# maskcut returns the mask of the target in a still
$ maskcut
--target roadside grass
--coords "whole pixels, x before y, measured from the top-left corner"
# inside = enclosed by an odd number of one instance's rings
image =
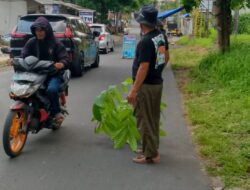
[[[197,46],[205,48],[211,48],[216,40],[217,36],[217,34],[215,30],[210,30],[210,34],[208,38],[197,38],[186,36],[181,37],[178,41],[177,43],[178,45],[182,45]]]
[[[192,68],[197,65],[197,63],[201,61],[203,57],[207,54],[207,49],[203,47],[197,46],[186,46],[181,48],[175,49],[171,49],[170,51],[171,55],[175,55],[173,56],[171,56],[171,63],[175,63],[171,66],[175,69],[187,69]]]
[[[194,141],[198,144],[198,148],[201,156],[205,161],[206,168],[209,174],[215,176],[221,176],[225,184],[225,188],[240,187],[246,189],[250,189],[250,53],[250,36],[247,35],[231,36],[232,45],[230,52],[222,55],[215,51],[211,51],[211,47],[205,47],[201,45],[193,44],[188,44],[182,48],[171,50],[171,55],[174,69],[184,95],[185,106],[187,114],[187,118],[190,123]],[[197,52],[189,51],[193,48],[197,49]],[[203,49],[202,53],[199,52],[202,47]]]

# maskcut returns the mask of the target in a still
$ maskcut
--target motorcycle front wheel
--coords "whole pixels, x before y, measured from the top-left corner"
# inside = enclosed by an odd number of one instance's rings
[[[26,129],[27,121],[27,119],[24,110],[14,110],[16,111],[11,110],[7,116],[4,126],[3,137],[3,143],[4,149],[7,155],[13,158],[17,156],[21,153],[26,141],[28,133]]]

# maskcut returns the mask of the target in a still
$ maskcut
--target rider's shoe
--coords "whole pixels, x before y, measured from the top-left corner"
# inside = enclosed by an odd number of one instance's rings
[[[58,113],[58,115],[57,113],[54,119],[54,124],[58,127],[60,127],[62,123],[64,120],[64,115],[62,113]]]

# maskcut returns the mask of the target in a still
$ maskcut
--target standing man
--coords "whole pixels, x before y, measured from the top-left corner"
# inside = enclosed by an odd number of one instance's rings
[[[140,24],[141,32],[143,36],[141,40],[137,45],[136,54],[133,65],[133,69],[132,75],[134,83],[127,97],[129,103],[135,107],[135,114],[137,121],[138,128],[140,132],[142,140],[142,149],[141,154],[133,159],[134,162],[142,164],[151,163],[158,163],[160,160],[160,156],[158,151],[159,145],[159,136],[160,114],[160,108],[163,84],[162,72],[169,59],[168,46],[167,40],[161,32],[156,29],[158,11],[153,5],[146,5],[135,16],[136,21]]]
[[[54,36],[53,30],[48,20],[44,17],[39,17],[34,22],[31,27],[31,31],[34,37],[29,40],[25,45],[22,51],[22,58],[30,56],[34,56],[41,60],[48,60],[56,62],[54,65],[57,71],[56,75],[50,76],[47,80],[47,94],[50,101],[50,116],[55,119],[55,124],[59,126],[63,121],[64,117],[61,112],[59,101],[59,94],[60,86],[63,80],[62,76],[64,72],[63,70],[68,69],[69,63],[69,57],[67,52],[63,44],[58,40]]]

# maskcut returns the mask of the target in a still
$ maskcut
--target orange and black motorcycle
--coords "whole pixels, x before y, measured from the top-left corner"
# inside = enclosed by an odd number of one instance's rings
[[[11,88],[9,96],[14,102],[12,106],[11,106],[4,125],[3,138],[3,143],[4,149],[7,155],[11,157],[16,157],[21,153],[26,141],[29,132],[38,133],[41,129],[46,128],[56,130],[61,126],[56,125],[53,118],[50,115],[49,110],[50,106],[50,102],[46,95],[46,80],[50,74],[55,74],[56,70],[53,62],[49,61],[39,61],[35,56],[30,56],[24,59],[18,58],[13,60],[13,65],[15,72],[12,79]],[[60,99],[61,113],[65,115],[67,114],[66,105],[66,97],[68,94],[68,83],[70,79],[70,71],[64,71],[63,79],[63,83],[60,89]]]

